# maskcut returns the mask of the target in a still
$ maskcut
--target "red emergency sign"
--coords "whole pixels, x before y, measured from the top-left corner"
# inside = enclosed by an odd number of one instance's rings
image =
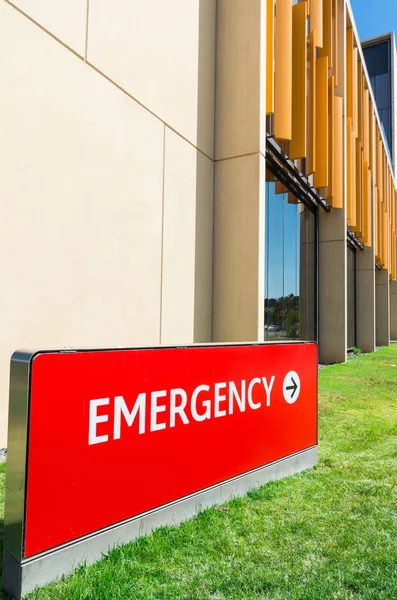
[[[317,348],[315,344],[283,344],[89,351],[41,353],[33,357],[31,369],[24,557],[27,558],[138,515],[316,445],[317,441]]]

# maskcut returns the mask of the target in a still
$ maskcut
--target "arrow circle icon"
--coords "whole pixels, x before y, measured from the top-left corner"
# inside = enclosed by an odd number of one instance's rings
[[[284,379],[283,386],[283,393],[285,401],[289,404],[294,404],[297,400],[299,396],[300,392],[300,379],[298,374],[294,370],[287,373]]]

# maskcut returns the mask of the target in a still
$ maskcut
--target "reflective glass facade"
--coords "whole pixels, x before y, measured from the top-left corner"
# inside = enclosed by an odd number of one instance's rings
[[[384,41],[363,47],[364,55],[379,114],[389,147],[391,156],[393,152],[392,141],[392,102],[391,87],[392,83],[391,64],[391,44],[389,39]]]
[[[316,216],[290,193],[276,193],[276,182],[266,182],[265,237],[265,340],[316,340]]]

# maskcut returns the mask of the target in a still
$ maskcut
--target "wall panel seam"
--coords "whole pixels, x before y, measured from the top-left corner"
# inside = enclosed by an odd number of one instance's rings
[[[248,153],[224,158],[218,159],[214,161],[215,164],[231,160],[237,159],[254,156],[261,155],[266,161],[266,157],[262,151],[256,151],[254,152]]]
[[[167,122],[165,121],[149,108],[122,87],[94,65],[87,60],[86,65],[93,69],[93,70],[104,78],[122,92],[135,102],[154,117],[158,120],[166,127],[177,135],[196,150],[208,159],[214,162],[214,158],[207,154],[179,132]]]
[[[40,29],[47,34],[53,39],[63,46],[64,48],[68,50],[78,58],[84,62],[84,57],[64,42],[57,37],[50,31],[43,26],[22,10],[11,2],[10,0],[4,0],[4,2],[23,16],[27,18],[30,22],[37,26]]]
[[[162,317],[163,301],[163,281],[164,259],[164,225],[165,203],[165,169],[166,135],[166,127],[164,124],[163,133],[163,145],[162,186],[162,206],[161,229],[161,245],[160,268],[160,304],[159,327],[159,343],[162,344],[162,329],[163,321]]]
[[[88,48],[88,44],[89,24],[89,4],[90,0],[86,0],[87,5],[86,14],[86,18],[85,45],[85,54],[84,58],[85,62],[87,62]]]
[[[215,44],[214,51],[215,65],[214,74],[215,78],[214,87],[214,118],[213,122],[214,126],[214,133],[213,146],[214,158],[212,168],[212,173],[213,177],[212,182],[212,260],[211,267],[212,265],[211,282],[211,311],[210,334],[210,342],[213,342],[214,338],[214,311],[215,297],[214,293],[215,267],[215,226],[216,194],[216,168],[215,170],[216,163],[215,159],[216,135],[216,103],[217,99],[218,63],[217,59],[218,53],[218,0],[216,0],[215,13]]]
[[[49,35],[53,40],[57,42],[83,62],[89,67],[126,95],[169,129],[209,160],[214,161],[214,157],[210,156],[192,142],[158,115],[112,79],[93,64],[88,61],[88,59],[77,52],[39,23],[18,7],[13,4],[10,0],[2,0],[7,4],[23,16],[45,33]]]

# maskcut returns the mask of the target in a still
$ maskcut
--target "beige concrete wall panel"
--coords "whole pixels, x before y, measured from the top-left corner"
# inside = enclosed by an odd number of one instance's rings
[[[319,242],[319,359],[321,363],[343,362],[346,360],[347,338],[346,328],[347,318],[346,279],[346,241],[342,240]]]
[[[162,310],[161,343],[165,344],[182,343],[192,343],[194,326],[194,286],[195,240],[196,177],[196,150],[181,138],[167,128],[165,134],[164,195],[163,240],[162,297]]]
[[[320,210],[319,242],[341,240],[342,241],[346,241],[345,214],[345,210],[337,208],[338,209],[333,208],[328,214]]]
[[[57,38],[77,53],[83,57],[85,56],[87,12],[87,0],[12,0],[11,3],[22,11]]]
[[[390,284],[390,339],[393,341],[397,341],[397,281],[391,281]]]
[[[315,243],[316,239],[316,232],[313,226],[313,218],[312,214],[310,210],[306,208],[301,203],[300,208],[302,209],[300,212],[300,241],[301,245],[306,244],[311,244]]]
[[[347,273],[346,226],[346,212],[345,208],[335,208],[329,213],[319,211],[319,318],[319,352],[320,362],[328,363],[345,361],[347,348],[347,291],[346,287]]]
[[[365,247],[363,251],[357,250],[356,253],[356,322],[357,326],[356,330],[357,346],[365,352],[371,352],[375,350],[376,346],[376,330],[375,317],[376,311],[375,280],[375,253],[373,247]]]
[[[212,341],[212,311],[213,289],[213,240],[214,184],[214,163],[198,152],[197,157],[196,209],[196,247],[195,270],[195,294],[194,339],[195,343]]]
[[[193,343],[198,337],[200,341],[211,341],[212,283],[212,261],[213,163],[172,131],[166,128],[165,148],[163,240],[162,295],[162,312],[161,343],[166,344]]]
[[[160,335],[161,223],[164,126],[128,97],[5,2],[0,4],[0,89],[0,161],[2,168],[0,183],[0,274],[4,292],[0,298],[0,447],[5,444],[5,415],[7,398],[10,355],[17,347],[134,345],[158,343]]]
[[[91,63],[179,133],[209,156],[213,158],[214,142],[215,44],[216,0],[128,0],[90,0],[87,59]]]
[[[386,346],[390,345],[390,294],[389,273],[387,269],[383,269],[381,270],[376,270],[375,276],[376,290],[376,344],[379,346]]]
[[[299,338],[303,341],[311,341],[313,333],[315,330],[315,316],[316,312],[315,299],[315,295],[312,291],[314,286],[313,275],[315,267],[315,242],[301,242],[300,247],[300,271],[299,275],[300,281],[299,323]],[[313,227],[310,227],[311,232],[308,237],[311,239]],[[308,212],[306,209],[304,212]]]
[[[357,346],[364,352],[374,352],[376,348],[375,305],[375,274],[374,270],[357,270],[356,277],[356,288],[357,292],[356,301],[356,312],[357,326],[356,330]]]
[[[216,99],[215,140],[215,159],[225,159],[265,150],[265,97],[266,75],[265,71],[266,5],[265,0],[218,0],[217,5]]]
[[[264,188],[265,160],[259,154],[230,160],[218,162],[215,166],[214,248],[213,341],[223,342],[263,340],[264,296]]]

